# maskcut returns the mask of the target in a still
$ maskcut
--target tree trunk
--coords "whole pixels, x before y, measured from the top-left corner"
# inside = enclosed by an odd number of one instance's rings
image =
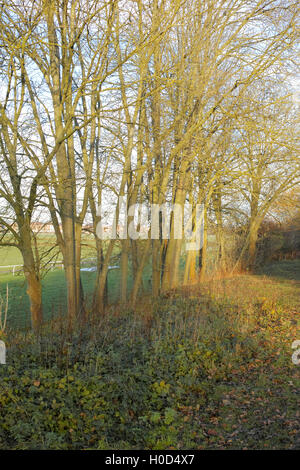
[[[202,283],[205,278],[206,274],[207,262],[207,209],[205,206],[204,211],[204,217],[203,238],[203,244],[201,249],[200,250],[199,263],[200,273],[199,277],[200,283],[201,281]]]
[[[68,316],[71,328],[75,320],[78,313],[78,307],[79,285],[77,284],[76,265],[76,248],[74,235],[73,230],[73,225],[71,217],[67,217],[62,214],[62,220],[64,240],[64,246],[63,255],[65,271],[65,275],[67,287],[67,296]]]
[[[216,264],[216,268],[221,270],[221,272],[226,272],[226,261],[225,244],[223,226],[222,216],[221,193],[219,189],[213,197],[213,203],[215,215],[217,223],[216,236],[217,245]]]
[[[153,239],[152,244],[152,293],[153,297],[158,297],[160,292],[160,288],[161,266],[160,245],[160,240]]]
[[[196,281],[197,277],[196,262],[197,255],[197,251],[193,250],[191,250],[187,252],[184,275],[184,282],[183,280],[184,285],[187,285]]]
[[[169,242],[167,246],[166,258],[165,259],[162,287],[165,291],[170,288],[174,288],[178,285],[179,269],[182,239],[174,238],[180,234],[176,234],[177,229],[180,228],[182,237],[183,221],[183,217],[181,223],[181,227],[177,226],[178,222],[177,215],[174,210],[172,214],[170,236]],[[185,180],[186,180],[187,163],[184,162],[181,169],[179,178],[178,187],[175,197],[174,202],[176,209],[179,205],[181,209],[181,216],[183,216],[184,203],[186,195],[186,191],[183,189]]]
[[[128,254],[129,247],[128,240],[122,240],[121,259],[121,278],[120,295],[120,299],[122,304],[125,304],[127,300],[127,290],[128,274],[128,270],[129,252]]]
[[[146,245],[143,250],[143,253],[142,258],[138,266],[135,277],[134,282],[134,283],[131,295],[131,304],[132,308],[134,308],[136,303],[137,295],[142,282],[142,276],[144,267],[145,267],[149,251],[151,242],[150,238],[146,241]]]
[[[23,222],[20,226],[21,243],[20,250],[22,254],[24,265],[24,273],[27,283],[27,293],[29,297],[31,314],[31,322],[33,330],[37,333],[39,332],[43,322],[42,299],[42,289],[39,271],[39,265],[35,260],[32,247],[30,229],[29,225]]]
[[[93,310],[98,313],[103,313],[104,309],[104,303],[106,294],[107,286],[107,277],[110,257],[112,253],[115,244],[115,240],[111,239],[100,269],[98,269],[96,282],[94,294],[93,306]]]
[[[256,247],[258,236],[258,225],[254,223],[250,225],[249,232],[249,238],[248,255],[247,264],[250,269],[253,269],[255,264],[256,254]]]
[[[42,305],[42,292],[41,283],[35,272],[27,268],[25,272],[25,276],[27,281],[27,293],[29,297],[30,302],[31,318],[31,322],[33,330],[37,333],[39,332],[42,325],[43,320]]]

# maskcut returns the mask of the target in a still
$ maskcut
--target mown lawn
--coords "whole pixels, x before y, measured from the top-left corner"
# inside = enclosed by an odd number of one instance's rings
[[[9,300],[8,325],[13,328],[29,328],[31,324],[30,315],[29,299],[26,293],[26,282],[21,268],[14,275],[6,269],[0,269],[0,294],[5,298],[7,285],[9,290]],[[47,321],[58,315],[64,315],[66,308],[66,283],[64,273],[60,266],[53,269],[48,269],[43,272],[42,290],[44,318]],[[118,301],[120,293],[120,269],[110,269],[108,275],[108,295],[109,303],[114,303]],[[22,259],[18,249],[13,247],[6,248],[0,247],[0,266],[17,265],[22,263]],[[96,278],[96,274],[93,272],[82,271],[81,276],[86,305],[90,306]],[[86,237],[83,241],[82,254],[82,267],[89,267],[95,265],[95,252],[92,239]],[[53,244],[54,238],[50,235],[45,234],[39,236],[39,244],[41,251],[43,246],[47,249]],[[150,265],[145,270],[143,278],[144,282],[144,289],[149,291]],[[128,289],[131,289],[133,281],[130,268],[128,279]],[[119,251],[117,245],[114,251],[115,256]],[[112,264],[118,266],[118,261],[114,260]]]
[[[290,276],[276,276],[283,268],[280,263],[272,267],[272,278],[265,274],[230,277],[183,289],[154,301],[146,295],[135,313],[113,306],[100,319],[91,315],[86,325],[80,325],[70,337],[64,327],[64,318],[58,317],[47,325],[38,341],[30,332],[10,330],[6,339],[8,350],[8,365],[0,367],[0,448],[5,449],[300,449],[300,427],[299,402],[300,394],[299,367],[292,362],[292,342],[300,337],[300,282]],[[289,261],[289,272],[299,273],[299,261]]]
[[[7,284],[9,291],[9,300],[8,325],[12,328],[29,328],[31,324],[29,300],[26,291],[26,284],[24,276],[21,273],[17,275],[0,275],[0,295],[5,298]],[[66,283],[64,273],[61,269],[56,269],[48,272],[42,280],[43,291],[43,305],[44,319],[47,321],[58,315],[64,315],[66,311]],[[120,280],[120,269],[111,269],[108,274],[108,297],[109,303],[114,303],[119,300]],[[91,302],[96,279],[96,272],[81,272],[81,278],[84,291],[85,301],[88,308]],[[150,289],[149,278],[149,268],[144,275],[144,283],[145,289]],[[128,289],[130,290],[133,282],[130,270],[128,281]]]

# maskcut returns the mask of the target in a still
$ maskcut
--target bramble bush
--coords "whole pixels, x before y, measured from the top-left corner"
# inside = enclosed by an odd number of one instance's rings
[[[38,339],[29,332],[20,331],[8,332],[8,365],[0,367],[0,449],[151,449],[236,448],[272,445],[268,437],[272,426],[265,437],[260,432],[258,442],[248,438],[258,422],[257,407],[276,376],[278,380],[288,380],[289,368],[276,370],[276,364],[283,364],[283,358],[277,355],[279,340],[285,335],[289,325],[283,310],[263,300],[253,301],[253,313],[239,308],[228,298],[221,300],[212,295],[183,297],[174,293],[173,297],[160,299],[154,306],[150,321],[146,314],[139,316],[131,312],[109,312],[98,320],[88,321],[69,335],[62,318],[47,324]],[[264,413],[273,413],[278,403],[271,398],[264,402]],[[296,408],[294,394],[283,397],[290,407],[290,415]],[[282,441],[285,447],[293,446],[293,437],[287,434]],[[266,371],[265,361],[270,364]]]

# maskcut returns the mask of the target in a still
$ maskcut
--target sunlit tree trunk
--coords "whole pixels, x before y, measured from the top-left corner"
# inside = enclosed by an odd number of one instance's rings
[[[200,247],[199,258],[199,278],[200,282],[204,281],[206,275],[207,263],[207,237],[208,233],[207,226],[207,208],[205,204],[204,211],[204,215],[203,213],[204,218],[203,231],[203,241],[201,249]]]
[[[29,297],[31,314],[31,322],[33,330],[37,333],[39,332],[43,321],[42,298],[42,289],[39,269],[38,262],[35,258],[33,253],[31,236],[30,233],[30,225],[25,221],[20,227],[20,249],[22,254],[24,266],[24,273],[27,283],[27,293]]]

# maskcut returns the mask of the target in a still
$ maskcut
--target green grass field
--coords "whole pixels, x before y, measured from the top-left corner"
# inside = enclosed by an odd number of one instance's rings
[[[9,289],[9,299],[8,326],[12,327],[17,326],[21,328],[25,328],[30,326],[30,314],[29,301],[26,292],[26,283],[21,267],[17,267],[15,275],[12,274],[12,268],[1,268],[1,266],[22,265],[22,257],[18,249],[14,247],[0,247],[0,294],[4,295],[7,284]],[[66,300],[66,286],[64,274],[61,268],[55,267],[53,270],[46,273],[43,282],[43,305],[46,318],[50,318],[54,312],[65,310]],[[53,235],[49,234],[40,234],[38,238],[39,249],[42,254],[55,244],[55,239]],[[87,296],[92,290],[95,277],[94,273],[83,273],[83,280],[84,286]],[[86,237],[83,253],[86,258],[95,256],[91,237]],[[58,250],[54,248],[52,253],[48,255],[48,259]],[[58,261],[62,257],[58,255]]]
[[[9,292],[8,326],[12,327],[25,328],[30,327],[30,310],[28,297],[26,293],[26,282],[22,271],[18,272],[14,275],[11,273],[4,273],[8,269],[0,269],[0,295],[4,296],[8,284]],[[58,314],[64,314],[66,307],[66,283],[63,270],[59,267],[55,267],[54,269],[47,272],[44,277],[42,282],[43,290],[43,306],[45,321]],[[113,303],[117,301],[119,297],[120,275],[120,269],[111,269],[108,274],[108,295],[109,303]],[[4,266],[22,264],[22,259],[18,249],[13,247],[5,248],[0,248],[0,266]],[[87,306],[89,306],[94,288],[96,273],[82,271],[81,276],[83,288]],[[93,264],[90,259],[96,256],[91,239],[86,239],[83,248],[83,260],[88,260],[88,265]],[[40,240],[40,244],[48,246],[53,241],[53,237],[45,236]],[[150,266],[144,272],[145,288],[149,287],[149,272]],[[131,289],[132,283],[131,273],[128,278],[128,288]]]
[[[25,328],[30,326],[30,314],[29,301],[26,292],[26,284],[23,274],[13,276],[11,275],[0,275],[0,294],[5,295],[7,284],[9,291],[9,299],[8,326],[12,327],[16,326],[20,328]],[[43,288],[43,308],[46,321],[56,314],[64,314],[66,306],[66,284],[63,270],[55,269],[54,271],[47,273],[42,282]],[[109,271],[108,277],[108,291],[111,302],[118,300],[120,273],[118,269]],[[82,272],[81,277],[87,304],[91,298],[93,292],[96,274],[92,272]],[[130,277],[129,285],[133,282]]]

